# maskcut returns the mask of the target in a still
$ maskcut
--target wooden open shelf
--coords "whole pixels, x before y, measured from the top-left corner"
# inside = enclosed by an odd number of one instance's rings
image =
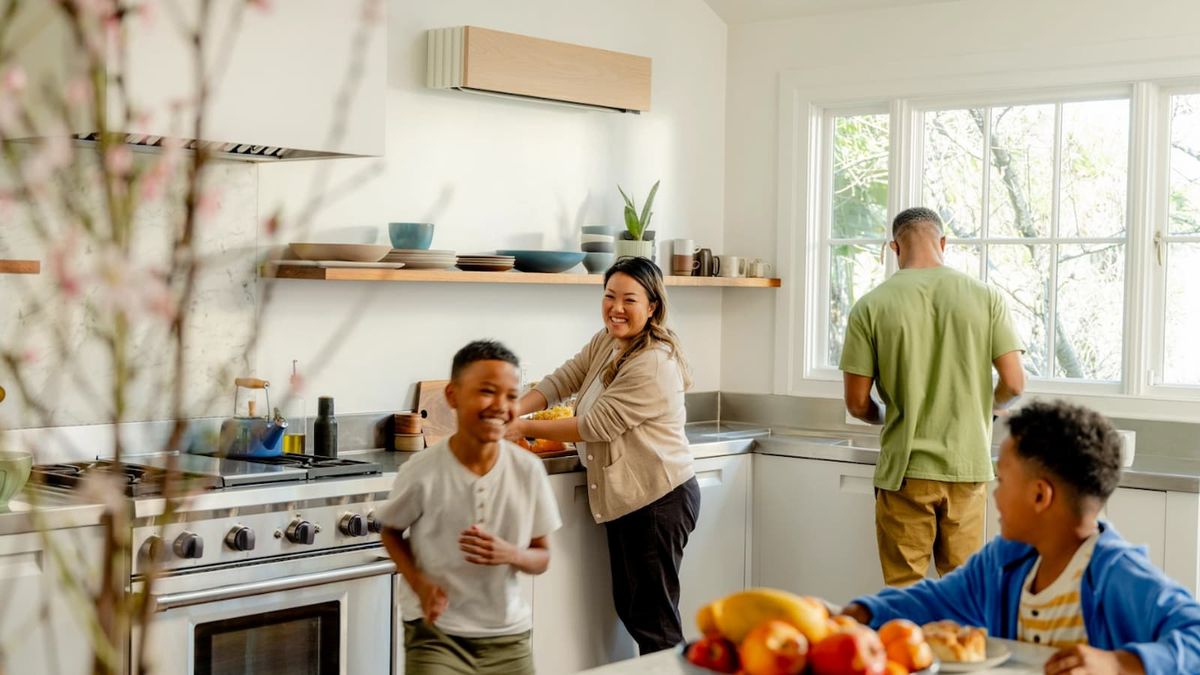
[[[39,260],[28,260],[0,259],[0,274],[40,274],[41,268],[41,264]]]
[[[368,268],[322,268],[303,266],[265,264],[260,274],[266,278],[344,281],[491,283],[536,284],[559,285],[601,285],[604,275],[596,274],[569,274],[527,273],[515,271],[499,272],[471,272],[452,269],[430,270],[400,270]],[[782,284],[779,278],[739,278],[664,276],[667,286],[767,288],[778,288]]]

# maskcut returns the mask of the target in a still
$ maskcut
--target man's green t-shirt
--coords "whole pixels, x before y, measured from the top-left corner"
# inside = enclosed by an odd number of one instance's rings
[[[993,359],[1024,347],[1012,328],[1003,297],[994,288],[945,266],[901,270],[861,298],[851,310],[839,369],[873,379],[886,407],[880,454],[874,480],[876,487],[896,491],[905,477],[954,482],[987,482],[993,478],[990,450],[993,396]]]

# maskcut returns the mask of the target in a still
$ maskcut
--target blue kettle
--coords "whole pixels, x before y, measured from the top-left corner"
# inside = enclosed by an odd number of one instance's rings
[[[277,409],[273,410],[273,418],[261,417],[255,415],[255,400],[247,401],[247,416],[238,416],[237,405],[238,389],[262,389],[266,397],[267,409],[271,411],[269,396],[269,382],[256,378],[235,378],[235,391],[234,416],[224,420],[221,426],[217,450],[218,455],[229,457],[275,457],[283,454],[282,443],[284,432],[288,425]]]

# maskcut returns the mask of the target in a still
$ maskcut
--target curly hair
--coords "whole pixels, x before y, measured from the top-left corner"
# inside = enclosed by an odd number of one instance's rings
[[[518,368],[520,367],[519,359],[514,353],[498,341],[488,340],[476,340],[463,347],[454,355],[451,371],[451,380],[458,380],[460,374],[468,366],[476,361],[493,360],[504,361]]]
[[[1008,422],[1016,453],[1024,459],[1033,461],[1068,485],[1078,497],[1095,497],[1103,502],[1113,493],[1120,478],[1121,466],[1119,436],[1110,422],[1102,415],[1089,409],[1059,400],[1054,402],[1034,401],[1011,416]]]

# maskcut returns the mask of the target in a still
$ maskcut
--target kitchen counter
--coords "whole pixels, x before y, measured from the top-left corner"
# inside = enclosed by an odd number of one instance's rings
[[[38,490],[19,492],[9,503],[7,509],[0,509],[0,536],[99,525],[104,510],[102,505],[79,500],[66,494]]]
[[[873,465],[877,463],[879,448],[878,436],[871,434],[842,434],[794,429],[773,429],[769,437],[756,439],[754,453]],[[1119,486],[1126,488],[1193,493],[1200,493],[1200,460],[1195,460],[1138,454],[1132,467],[1123,470]],[[993,457],[998,453],[998,448],[993,448]]]
[[[715,672],[694,666],[687,662],[677,650],[667,650],[589,670],[582,672],[593,675],[698,675]],[[990,642],[1000,643],[1012,653],[1012,657],[1005,663],[998,666],[971,671],[980,675],[1033,675],[1042,673],[1045,661],[1054,653],[1053,649],[1043,646],[1013,641],[991,638]]]

